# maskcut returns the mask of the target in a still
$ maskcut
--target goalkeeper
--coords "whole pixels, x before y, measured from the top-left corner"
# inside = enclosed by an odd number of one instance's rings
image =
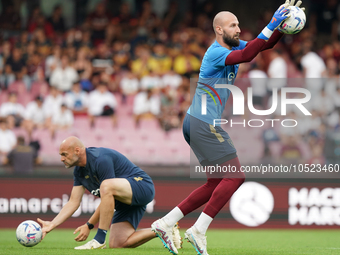
[[[198,83],[192,103],[183,122],[183,133],[186,140],[194,152],[202,166],[214,166],[219,165],[228,169],[240,169],[240,163],[233,142],[227,133],[219,126],[214,126],[214,119],[220,119],[230,94],[229,90],[214,87],[216,83],[222,83],[234,84],[240,63],[251,61],[261,51],[272,48],[280,39],[283,34],[277,29],[283,21],[289,17],[289,11],[288,6],[294,6],[294,1],[287,0],[274,14],[270,22],[254,40],[248,42],[238,39],[241,32],[237,17],[232,13],[224,11],[217,14],[213,21],[213,28],[217,39],[207,50],[202,61]],[[229,173],[213,178],[209,175],[206,183],[192,192],[189,196],[165,216],[152,224],[152,229],[172,253],[177,254],[178,252],[173,242],[172,231],[174,225],[186,215],[203,205],[206,204],[203,211],[193,226],[186,231],[185,236],[195,249],[198,254],[207,255],[206,232],[211,222],[246,178],[243,172],[239,171],[235,173]],[[206,101],[206,114],[202,113],[202,97],[205,93],[209,94]],[[301,2],[299,0],[295,6],[300,6]],[[213,99],[212,94],[219,100]]]

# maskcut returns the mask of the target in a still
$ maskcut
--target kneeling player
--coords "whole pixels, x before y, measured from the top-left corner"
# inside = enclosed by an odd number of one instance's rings
[[[124,156],[115,150],[104,148],[85,148],[81,141],[76,137],[69,137],[61,143],[59,153],[66,168],[76,166],[74,170],[74,184],[69,201],[52,221],[44,221],[38,218],[38,222],[42,224],[43,238],[49,232],[67,220],[77,209],[80,205],[85,188],[93,194],[101,198],[101,203],[87,223],[77,228],[74,233],[80,232],[75,241],[82,241],[86,240],[91,229],[99,222],[99,227],[96,235],[94,239],[83,245],[75,248],[80,250],[87,249],[101,249],[106,248],[106,244],[105,240],[107,231],[110,229],[109,248],[121,248],[136,247],[150,240],[157,235],[149,229],[143,229],[136,231],[139,223],[144,214],[147,204],[153,200],[155,192],[153,183],[150,177],[141,169],[135,165]],[[173,240],[175,244],[180,242],[178,229],[174,228],[175,236],[179,240]]]

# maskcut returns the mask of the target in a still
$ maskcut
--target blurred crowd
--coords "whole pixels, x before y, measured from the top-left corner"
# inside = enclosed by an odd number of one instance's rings
[[[33,8],[23,30],[19,14],[11,4],[5,7],[0,16],[0,27],[2,31],[0,50],[0,153],[6,155],[15,147],[16,141],[11,133],[11,129],[18,127],[25,129],[30,137],[34,129],[40,128],[49,129],[53,138],[57,130],[70,128],[77,116],[88,116],[90,126],[95,128],[96,116],[106,116],[112,119],[113,129],[119,124],[118,112],[120,107],[131,107],[132,112],[130,117],[134,119],[137,129],[142,118],[152,118],[157,120],[161,129],[168,131],[174,128],[180,128],[183,117],[190,104],[190,79],[198,77],[200,64],[206,50],[215,38],[212,28],[212,20],[217,10],[212,1],[204,1],[192,11],[188,11],[184,15],[179,12],[178,1],[170,1],[166,12],[161,16],[156,14],[150,1],[136,1],[138,8],[133,12],[128,2],[121,2],[115,14],[108,13],[107,2],[98,2],[93,12],[86,15],[72,27],[67,27],[63,18],[63,8],[58,4],[50,17],[45,17],[39,6]],[[312,106],[313,116],[305,127],[289,134],[276,130],[265,130],[263,140],[265,145],[264,158],[271,156],[270,143],[274,141],[279,142],[281,147],[281,156],[291,160],[298,160],[304,156],[299,148],[300,141],[307,144],[311,155],[310,159],[335,160],[340,156],[340,145],[334,139],[339,129],[340,97],[340,82],[339,77],[340,63],[339,18],[340,8],[337,0],[326,1],[311,1],[310,8],[307,14],[307,27],[297,35],[283,37],[274,50],[262,52],[253,62],[240,65],[238,79],[249,78],[247,86],[253,87],[254,102],[260,108],[266,109],[270,106],[271,88],[288,86],[288,78],[308,78],[305,82],[298,84],[312,91]],[[241,25],[241,39],[248,41],[254,38],[269,21],[273,12],[268,11],[257,20],[257,30],[253,31]],[[271,82],[265,78],[273,78]]]

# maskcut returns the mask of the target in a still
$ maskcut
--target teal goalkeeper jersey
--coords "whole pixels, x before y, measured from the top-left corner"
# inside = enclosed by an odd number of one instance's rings
[[[196,118],[213,125],[214,119],[220,119],[230,94],[230,90],[223,88],[215,88],[215,84],[233,84],[237,74],[239,66],[239,64],[225,66],[225,58],[234,50],[240,50],[244,49],[247,43],[246,41],[240,40],[240,44],[238,47],[234,47],[230,50],[221,46],[216,40],[208,49],[203,58],[200,70],[198,83],[192,103],[187,113]],[[206,108],[206,114],[202,115],[202,94],[206,94],[207,107]]]

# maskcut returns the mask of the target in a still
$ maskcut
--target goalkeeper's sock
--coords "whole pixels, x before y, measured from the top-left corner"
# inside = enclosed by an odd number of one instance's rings
[[[203,212],[202,212],[197,220],[194,225],[198,231],[199,232],[204,235],[205,235],[206,232],[209,226],[213,219],[213,218]]]
[[[97,241],[101,244],[102,244],[106,241],[105,240],[107,232],[107,230],[105,230],[98,228],[97,233],[94,238]]]
[[[173,227],[178,221],[184,217],[184,216],[181,210],[176,206],[173,210],[172,210],[166,215],[162,218],[169,227]]]

